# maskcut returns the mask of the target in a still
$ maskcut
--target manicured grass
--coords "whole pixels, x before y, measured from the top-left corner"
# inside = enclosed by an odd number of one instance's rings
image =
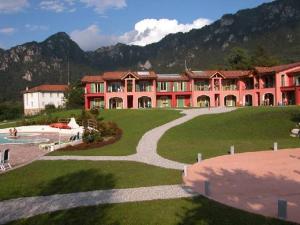
[[[152,225],[233,225],[286,225],[291,223],[263,217],[228,207],[201,197],[191,199],[163,200],[157,201],[139,202],[97,206],[98,207],[91,207],[79,208],[40,215],[31,218],[8,223],[11,225],[27,225],[31,224],[40,225],[48,225],[52,224],[61,225],[82,224],[87,225],[139,225],[143,224]]]
[[[0,200],[29,196],[35,196],[57,194],[96,190],[102,189],[125,188],[149,186],[173,184],[177,184],[182,182],[181,177],[181,172],[174,170],[160,168],[144,164],[131,162],[104,162],[82,161],[36,161],[28,166],[0,175]]]
[[[177,161],[188,163],[194,163],[198,153],[202,153],[204,158],[208,158],[217,156],[227,154],[231,145],[234,145],[236,152],[242,152],[264,150],[268,150],[272,148],[274,142],[278,142],[279,148],[300,147],[300,142],[299,138],[294,138],[290,137],[290,129],[295,128],[297,123],[300,122],[300,107],[284,107],[280,108],[244,108],[228,113],[216,115],[212,115],[200,116],[186,123],[176,127],[170,130],[163,136],[158,145],[158,152],[163,157]]]
[[[109,155],[113,156],[122,155],[129,155],[135,153],[138,142],[142,135],[151,129],[180,117],[181,116],[179,111],[171,110],[154,110],[108,110],[100,111],[100,116],[104,118],[105,121],[112,121],[116,123],[123,130],[123,134],[121,140],[111,145],[106,146],[101,148],[92,149],[83,151],[63,151],[61,152],[57,151],[50,154],[51,155],[91,155],[89,156],[98,155]]]

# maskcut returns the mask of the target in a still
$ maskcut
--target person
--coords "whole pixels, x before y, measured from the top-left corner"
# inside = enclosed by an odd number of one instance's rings
[[[13,136],[13,130],[11,129],[9,129],[9,135],[12,136]]]
[[[13,136],[16,137],[17,137],[17,129],[15,127],[13,130]]]

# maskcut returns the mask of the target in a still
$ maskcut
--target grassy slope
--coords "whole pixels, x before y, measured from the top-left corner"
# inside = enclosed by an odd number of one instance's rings
[[[168,131],[162,138],[159,143],[158,148],[159,154],[170,159],[182,162],[191,163],[195,162],[198,153],[202,153],[204,158],[208,158],[220,155],[227,154],[230,146],[235,144],[236,152],[241,152],[261,150],[266,150],[270,149],[275,141],[278,142],[280,148],[296,147],[300,147],[300,142],[298,138],[293,138],[289,136],[290,129],[295,128],[297,122],[300,122],[300,107],[288,107],[286,108],[245,108],[229,113],[217,115],[213,115],[201,116]]]
[[[81,161],[37,161],[25,167],[0,175],[0,200],[28,196],[50,195],[53,194],[77,192],[103,189],[122,188],[175,184],[181,183],[181,172],[176,170],[164,169],[139,163],[129,162],[103,162]]]
[[[73,209],[65,211],[61,211],[48,214],[41,215],[31,218],[10,223],[10,225],[27,225],[31,224],[40,225],[46,225],[50,224],[63,225],[79,224],[90,225],[138,225],[142,224],[153,225],[173,225],[177,224],[188,225],[280,225],[292,224],[281,221],[267,218],[231,208],[201,197],[198,198],[192,199],[166,200],[117,204]]]
[[[117,123],[119,127],[123,130],[123,135],[121,140],[111,145],[96,149],[92,149],[84,151],[54,152],[49,155],[113,155],[111,156],[120,155],[127,155],[135,153],[138,142],[144,133],[151,129],[175,119],[180,117],[179,111],[171,110],[106,110],[101,112],[100,116],[103,117],[105,121],[112,121]]]

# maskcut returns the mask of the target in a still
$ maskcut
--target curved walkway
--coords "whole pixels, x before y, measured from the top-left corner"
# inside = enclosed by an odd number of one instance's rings
[[[40,214],[69,209],[77,207],[92,206],[103,204],[107,204],[131,202],[147,201],[152,200],[172,199],[190,197],[197,195],[189,189],[179,185],[169,185],[165,186],[158,186],[137,188],[125,189],[118,189],[94,191],[78,193],[64,194],[48,196],[32,197],[22,198],[0,202],[0,224],[4,224],[14,220],[31,217]]]
[[[40,158],[40,160],[79,160],[102,161],[133,161],[140,162],[160,167],[172,169],[182,170],[185,164],[169,160],[162,157],[157,154],[157,145],[159,140],[164,134],[168,130],[174,127],[184,123],[196,117],[201,115],[212,114],[216,114],[228,112],[235,110],[235,108],[213,108],[209,109],[191,109],[183,110],[182,112],[184,116],[168,123],[153,129],[144,134],[140,140],[137,147],[137,153],[132,155],[126,156],[45,156]]]
[[[76,193],[58,195],[33,197],[14,199],[0,202],[0,224],[23,218],[27,218],[39,214],[83,206],[92,206],[101,204],[114,203],[133,202],[150,200],[169,199],[188,197],[196,196],[196,193],[180,185],[169,185],[165,186],[144,187],[138,188],[105,190]],[[168,123],[153,129],[144,134],[138,144],[136,154],[128,156],[70,156],[45,156],[40,158],[40,160],[80,160],[103,161],[133,161],[140,162],[160,167],[173,169],[182,170],[185,164],[169,160],[162,157],[157,154],[157,145],[159,140],[166,131],[176,126],[186,122],[198,116],[208,114],[213,114],[229,112],[236,108],[213,108],[211,109],[196,109],[182,110],[184,116]]]
[[[253,152],[222,156],[206,160],[188,167],[187,177],[184,177],[185,184],[199,193],[204,194],[204,181],[210,181],[210,193],[208,197],[214,200],[230,206],[269,217],[273,217],[277,218],[277,201],[280,199],[286,200],[288,204],[287,213],[287,220],[300,223],[300,154],[300,149],[287,149],[274,152],[275,151]]]

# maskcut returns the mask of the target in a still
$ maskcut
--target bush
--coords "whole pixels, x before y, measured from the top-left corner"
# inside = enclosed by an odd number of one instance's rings
[[[16,119],[21,117],[23,113],[23,108],[21,103],[19,102],[5,102],[0,104],[0,121]]]
[[[82,136],[84,142],[87,143],[99,143],[103,141],[103,139],[100,132],[95,130],[93,130],[85,129],[83,134],[83,138]]]
[[[121,129],[118,127],[116,123],[112,122],[99,122],[98,124],[98,128],[102,134],[103,137],[114,136],[115,136],[121,133]]]
[[[94,109],[93,107],[90,111],[90,113],[96,117],[96,119],[99,115],[99,109],[94,107]]]
[[[56,109],[56,108],[54,104],[49,104],[45,105],[45,110],[43,110],[47,113],[51,113],[57,110]]]

